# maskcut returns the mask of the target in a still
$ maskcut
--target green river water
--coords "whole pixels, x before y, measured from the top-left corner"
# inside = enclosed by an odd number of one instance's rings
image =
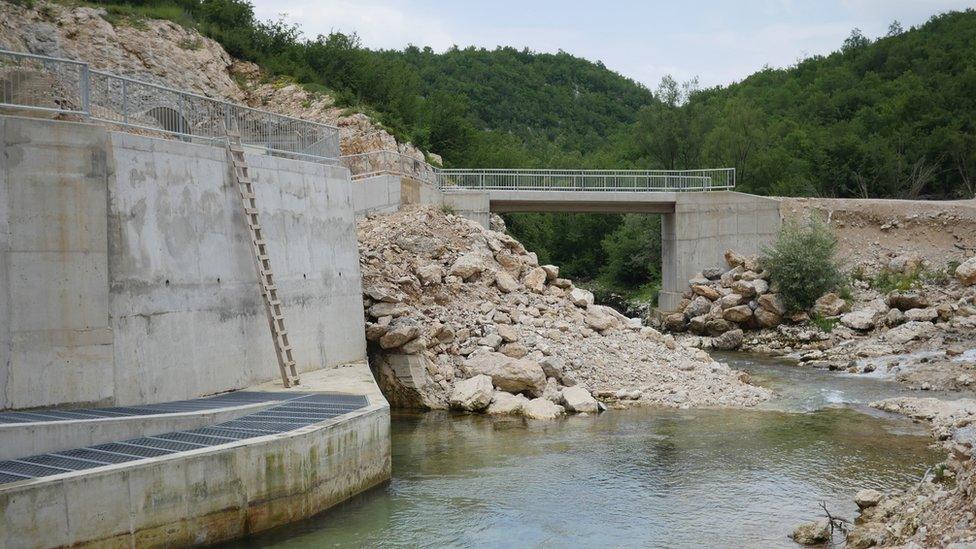
[[[718,357],[752,374],[755,381],[776,390],[777,398],[761,410],[630,410],[545,422],[433,413],[394,413],[392,423],[393,480],[316,517],[235,543],[239,547],[796,547],[786,536],[797,523],[821,517],[820,501],[825,501],[832,514],[855,518],[852,496],[858,489],[904,487],[916,482],[928,467],[942,460],[922,426],[866,408],[870,400],[907,393],[893,383],[874,378],[841,375],[741,355]]]

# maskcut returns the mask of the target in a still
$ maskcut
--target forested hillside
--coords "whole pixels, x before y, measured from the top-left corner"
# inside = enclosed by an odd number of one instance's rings
[[[731,86],[707,89],[665,78],[653,92],[601,65],[566,53],[542,54],[508,47],[495,49],[454,48],[442,53],[407,45],[400,51],[372,51],[362,46],[355,35],[303,36],[298,26],[256,20],[249,4],[241,0],[104,1],[111,16],[122,23],[144,17],[163,17],[194,26],[222,43],[235,56],[260,63],[270,74],[289,77],[311,89],[330,92],[343,105],[369,113],[400,137],[443,156],[446,165],[469,167],[582,167],[665,168],[736,167],[739,190],[761,194],[917,198],[969,198],[976,194],[976,11],[939,14],[920,27],[904,30],[895,22],[886,36],[871,40],[855,29],[834,54],[806,59],[787,69],[764,69]],[[654,216],[520,214],[508,217],[511,230],[545,261],[561,263],[570,277],[601,280],[604,286],[626,291],[654,283],[658,270],[660,221]]]
[[[736,167],[742,190],[764,194],[839,196],[843,197],[948,198],[973,197],[976,189],[976,13],[971,10],[938,15],[921,27],[906,31],[894,22],[886,36],[872,42],[855,29],[838,51],[828,56],[810,58],[787,70],[765,69],[732,86],[693,92],[681,106],[644,110],[633,134],[652,136],[644,151],[647,161],[667,167],[669,158],[677,157],[674,166],[725,165]]]

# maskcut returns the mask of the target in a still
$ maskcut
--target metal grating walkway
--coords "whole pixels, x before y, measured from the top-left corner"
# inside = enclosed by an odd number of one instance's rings
[[[222,406],[228,406],[228,397],[236,395],[234,402],[265,402],[273,400],[284,400],[281,404],[237,419],[193,430],[174,432],[4,461],[0,461],[0,484],[55,475],[172,454],[230,443],[250,438],[291,431],[358,410],[369,404],[365,396],[322,393],[253,393],[239,392],[197,401],[209,401],[224,398]],[[196,401],[180,402],[124,409],[158,409],[163,406],[182,405]],[[273,395],[263,400],[247,400],[260,398],[256,395]],[[172,413],[172,409],[153,413]],[[110,408],[105,410],[121,410],[124,408]]]
[[[77,409],[44,409],[10,412],[0,412],[0,424],[29,423],[72,420],[87,420],[122,417],[126,417],[204,411],[251,404],[290,400],[310,393],[237,391],[204,398],[136,406]]]

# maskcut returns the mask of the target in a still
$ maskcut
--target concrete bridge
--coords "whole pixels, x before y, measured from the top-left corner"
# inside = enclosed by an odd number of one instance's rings
[[[364,161],[370,164],[367,171],[352,177],[363,185],[353,190],[359,195],[358,211],[374,209],[378,204],[390,210],[401,203],[440,203],[451,207],[459,213],[488,226],[489,213],[538,212],[608,213],[653,213],[662,215],[662,290],[658,305],[663,311],[676,309],[689,279],[702,268],[724,266],[724,253],[728,248],[747,254],[757,253],[775,238],[781,224],[779,202],[774,199],[735,192],[735,169],[679,170],[443,170],[397,153],[380,152],[343,158],[343,163],[355,173],[364,169]]]

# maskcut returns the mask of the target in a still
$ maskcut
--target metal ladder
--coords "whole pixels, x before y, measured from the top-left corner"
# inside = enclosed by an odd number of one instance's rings
[[[245,156],[240,133],[235,123],[229,127],[225,126],[228,155],[242,201],[243,212],[248,229],[259,280],[282,381],[285,388],[300,384],[292,349],[285,325],[281,302],[275,282],[263,229],[260,223],[253,186]]]

